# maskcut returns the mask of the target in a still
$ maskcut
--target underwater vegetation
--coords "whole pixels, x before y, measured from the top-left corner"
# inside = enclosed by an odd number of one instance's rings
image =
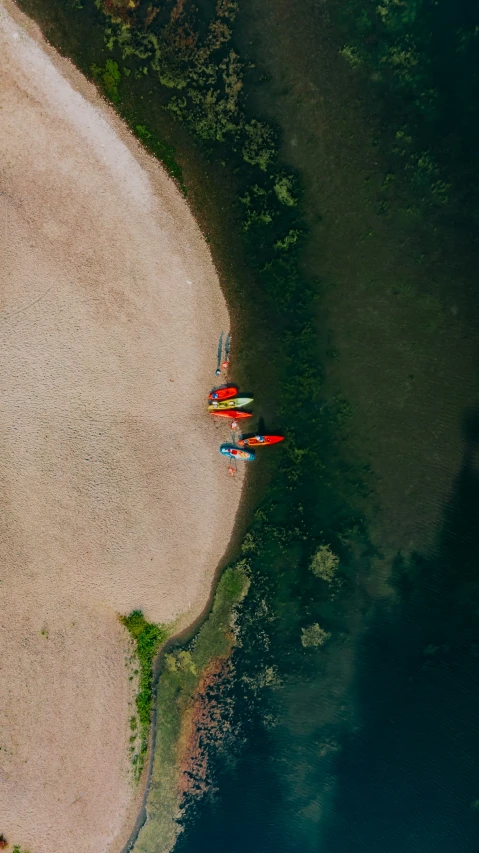
[[[389,191],[394,191],[394,175],[405,177],[423,214],[460,224],[475,241],[479,211],[479,191],[477,182],[479,127],[479,15],[477,7],[470,3],[451,0],[433,4],[425,0],[388,0],[359,2],[351,0],[345,4],[336,4],[333,13],[343,37],[342,55],[356,76],[367,86],[379,105],[380,129],[378,144],[389,161]]]
[[[217,713],[212,721],[208,708],[211,704],[209,694],[223,673],[237,641],[235,626],[238,609],[249,588],[249,570],[245,561],[240,561],[226,569],[218,583],[211,612],[192,641],[184,648],[175,648],[165,653],[157,686],[156,709],[157,722],[154,743],[154,756],[147,804],[148,820],[140,830],[134,850],[170,850],[181,828],[179,823],[185,804],[185,798],[199,796],[206,792],[209,782],[205,739],[210,731],[210,740],[218,741],[221,737],[221,714]],[[205,729],[200,740],[195,732],[201,720]]]
[[[218,584],[213,611],[191,645],[167,652],[158,686],[153,768],[148,803],[149,820],[138,836],[137,850],[157,849],[157,837],[174,839],[177,828],[170,821],[178,811],[178,752],[184,715],[190,712],[203,673],[211,661],[230,653],[237,676],[242,718],[275,716],[264,695],[274,695],[302,666],[313,673],[327,648],[347,641],[331,602],[354,589],[359,554],[367,554],[370,547],[364,515],[357,497],[369,495],[368,467],[341,459],[341,442],[350,428],[350,409],[343,397],[324,396],[316,316],[323,285],[304,273],[301,253],[309,235],[303,217],[303,193],[299,176],[280,160],[280,130],[247,109],[251,70],[235,48],[234,27],[241,4],[225,0],[196,6],[189,0],[152,3],[100,0],[69,9],[55,0],[48,7],[60,12],[61,34],[74,60],[86,69],[147,148],[164,163],[182,191],[187,193],[181,165],[186,153],[163,142],[162,123],[176,122],[195,144],[206,162],[215,164],[219,182],[228,182],[230,213],[243,254],[236,270],[243,303],[254,294],[254,313],[264,319],[264,334],[274,339],[274,411],[286,439],[270,468],[267,488],[260,491],[253,517],[240,547],[241,559],[232,576],[228,568]],[[125,622],[136,642],[141,665],[136,724],[142,734],[137,775],[145,763],[152,704],[152,660],[162,640],[140,613],[132,613]],[[250,589],[239,610],[235,638],[232,643],[230,620],[237,593],[233,578],[246,573]],[[255,341],[247,365],[251,382],[256,352],[262,341]],[[226,595],[225,617],[218,620],[217,601]],[[34,11],[47,0],[33,0]]]

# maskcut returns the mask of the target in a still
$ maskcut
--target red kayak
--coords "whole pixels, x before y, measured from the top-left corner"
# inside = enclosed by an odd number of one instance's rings
[[[238,392],[238,386],[234,385],[225,385],[213,389],[208,396],[209,400],[216,401],[225,400],[236,396]]]
[[[263,436],[259,435],[256,435],[251,437],[238,440],[237,444],[243,447],[250,446],[262,446],[274,444],[280,442],[284,440],[284,436],[271,435],[267,435]]]
[[[252,417],[252,413],[246,412],[244,410],[228,409],[220,410],[216,409],[211,411],[210,410],[210,415],[218,417],[226,417],[226,418],[238,420]]]

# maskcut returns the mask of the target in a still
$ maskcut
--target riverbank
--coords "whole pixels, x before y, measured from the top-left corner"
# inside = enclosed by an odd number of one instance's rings
[[[181,128],[171,120],[172,89],[151,84],[157,78],[151,44],[140,19],[127,33],[110,26],[110,18],[88,2],[81,8],[71,9],[48,2],[34,2],[27,5],[54,43],[74,58],[87,74],[94,68],[98,84],[107,90],[136,132],[147,133],[152,150],[164,151],[164,141],[178,140],[176,155],[189,191],[194,183],[193,205],[220,261],[235,310],[235,364],[239,363],[238,379],[246,389],[254,376],[255,399],[266,430],[285,431],[287,440],[277,453],[266,453],[252,474],[255,502],[261,499],[268,484],[268,493],[243,544],[255,580],[242,611],[242,644],[248,658],[234,691],[239,693],[240,729],[249,729],[249,716],[254,712],[260,725],[269,703],[268,691],[305,665],[319,664],[320,649],[303,648],[302,632],[319,622],[335,629],[327,606],[323,608],[324,587],[309,573],[308,564],[318,544],[331,542],[342,558],[341,586],[348,590],[355,568],[348,559],[352,540],[368,541],[357,512],[350,502],[362,473],[349,464],[346,477],[337,448],[337,437],[342,434],[344,406],[339,398],[324,406],[321,399],[321,369],[317,355],[317,339],[313,320],[319,287],[301,274],[301,248],[306,237],[303,219],[302,193],[296,177],[279,159],[276,129],[250,117],[241,100],[234,112],[233,145],[200,137],[204,124],[196,123],[198,134],[188,134],[184,127],[199,117],[196,109],[186,113]],[[191,86],[191,97],[208,124],[207,133],[224,127],[221,99],[208,115],[212,94],[209,74],[204,80],[205,54],[220,31],[227,39],[211,62],[213,70],[225,69],[226,56],[231,56],[231,27],[221,19],[232,5],[219,3],[216,13],[210,9],[199,23],[194,8],[185,9],[199,38],[192,56],[187,53],[185,75]],[[151,810],[174,815],[177,804],[173,787],[152,789]],[[159,18],[155,38],[169,39],[172,31]],[[148,39],[148,66],[136,40]],[[275,782],[265,764],[266,790],[275,791]],[[145,827],[150,844],[155,842],[154,824]],[[173,31],[184,24],[173,14],[171,24]],[[163,74],[174,64],[174,57],[167,55]],[[182,34],[175,42],[182,63]],[[122,35],[121,46],[116,44],[113,35]],[[232,83],[226,71],[222,86]],[[161,719],[155,731],[162,735]],[[106,45],[105,33],[112,35]]]
[[[211,745],[218,749],[224,744],[227,726],[222,727],[223,707],[216,701],[215,713],[210,714],[212,694],[215,689],[221,689],[221,680],[229,668],[231,655],[237,641],[236,624],[240,605],[249,588],[249,567],[246,560],[242,560],[224,570],[215,591],[212,609],[196,635],[186,648],[168,643],[160,658],[161,667],[156,688],[156,701],[153,720],[152,746],[146,791],[134,830],[124,850],[139,853],[153,849],[166,853],[172,849],[178,836],[182,831],[182,823],[187,806],[209,791],[211,783]],[[200,717],[204,730],[200,731]]]
[[[372,753],[382,774],[386,752],[394,742],[394,702],[386,715],[377,696],[392,697],[401,666],[403,695],[415,672],[414,661],[440,646],[444,638],[420,636],[393,668],[390,647],[403,649],[410,634],[408,595],[420,586],[412,549],[432,548],[451,478],[461,459],[461,407],[471,396],[471,339],[468,321],[474,306],[453,301],[445,262],[441,287],[432,274],[443,262],[419,245],[420,223],[399,207],[405,200],[381,163],[376,134],[364,120],[364,91],[346,78],[350,72],[328,17],[331,8],[312,3],[293,10],[285,3],[241,4],[239,25],[247,34],[231,36],[231,4],[186,4],[152,7],[146,16],[141,5],[84,3],[72,8],[51,0],[26,0],[51,37],[97,80],[138,133],[148,133],[153,150],[165,151],[164,140],[179,139],[176,155],[184,174],[196,175],[194,207],[206,211],[202,223],[215,251],[236,268],[229,284],[243,326],[239,336],[245,388],[254,375],[256,401],[267,426],[287,431],[287,441],[277,456],[267,455],[251,479],[265,477],[270,486],[245,541],[253,582],[240,614],[233,692],[240,758],[219,757],[215,764],[217,800],[196,803],[177,846],[178,851],[267,849],[316,851],[329,829],[341,825],[345,849],[360,842],[346,806],[335,824],[335,803],[345,794],[364,790]],[[326,543],[340,559],[338,572],[331,583],[310,570],[315,548]],[[366,716],[375,723],[348,790],[344,769]],[[167,810],[176,784],[152,790],[152,809]],[[369,809],[376,795],[357,806],[369,815],[362,832],[365,847],[377,822]],[[377,691],[374,642],[384,655],[385,687]],[[404,590],[404,625],[398,631],[392,613]],[[156,847],[163,830],[150,827],[144,849]],[[376,749],[374,733],[384,723],[384,751]],[[368,632],[379,613],[379,642]],[[437,583],[429,571],[426,598]],[[405,245],[408,226],[416,238]],[[278,125],[285,131],[280,153]],[[224,98],[242,91],[245,99]]]
[[[477,302],[473,245],[464,250],[461,234],[443,226],[431,235],[431,221],[421,222],[398,174],[389,176],[381,157],[380,119],[364,89],[339,52],[342,44],[330,20],[333,4],[268,2],[246,5],[239,50],[258,70],[250,107],[283,129],[282,157],[298,170],[305,192],[304,200],[311,236],[303,260],[303,270],[320,278],[317,351],[326,371],[320,408],[326,413],[343,402],[343,428],[323,437],[323,462],[334,485],[333,500],[320,506],[319,521],[330,518],[341,493],[350,495],[358,513],[355,523],[333,531],[341,536],[341,578],[331,590],[314,590],[296,568],[297,541],[291,542],[287,557],[263,552],[255,562],[252,586],[242,623],[244,643],[236,656],[239,718],[252,716],[240,684],[265,664],[276,668],[276,684],[262,694],[263,720],[248,722],[248,743],[241,763],[231,773],[225,763],[217,763],[218,796],[193,819],[176,853],[192,853],[200,847],[217,853],[228,837],[229,849],[330,850],[474,849],[477,828],[472,756],[477,756],[475,648],[470,638],[476,624],[477,593],[471,582],[475,537],[477,432],[464,416],[476,397]],[[332,633],[332,640],[316,651],[297,648],[301,612]],[[375,548],[366,549],[360,541],[365,519]],[[363,460],[362,476],[356,475],[350,460]],[[430,789],[431,774],[441,782]],[[263,587],[255,603],[254,586]]]
[[[230,480],[217,448],[228,432],[205,413],[205,397],[213,382],[218,334],[229,327],[228,313],[206,243],[177,187],[137,143],[88,81],[44,42],[38,30],[8,3],[2,5],[0,23],[2,61],[1,192],[3,257],[1,314],[2,436],[2,495],[5,523],[0,540],[4,570],[0,588],[2,649],[1,716],[3,771],[0,783],[1,830],[12,843],[36,851],[109,849],[119,837],[134,796],[130,718],[134,716],[137,676],[132,644],[117,616],[140,608],[149,621],[177,627],[190,623],[207,601],[214,572],[226,549],[238,506],[243,479]]]

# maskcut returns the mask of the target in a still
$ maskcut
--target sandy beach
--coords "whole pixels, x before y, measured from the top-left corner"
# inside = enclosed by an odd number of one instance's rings
[[[229,324],[227,309],[207,246],[184,199],[166,173],[146,154],[86,80],[42,41],[40,34],[12,5],[0,3],[0,449],[0,646],[0,832],[31,853],[100,853],[117,848],[134,814],[135,792],[128,753],[129,717],[134,706],[135,679],[130,680],[130,640],[116,616],[140,607],[150,621],[190,623],[207,600],[213,574],[227,546],[240,497],[241,475],[231,481],[217,446],[228,437],[227,427],[206,415],[205,397],[214,382],[218,336]]]

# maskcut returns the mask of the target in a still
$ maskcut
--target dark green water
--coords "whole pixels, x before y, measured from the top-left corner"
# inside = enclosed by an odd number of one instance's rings
[[[247,84],[247,109],[276,123],[282,133],[284,160],[301,176],[310,235],[302,263],[319,296],[309,307],[314,351],[323,380],[320,394],[303,394],[298,408],[290,383],[296,378],[307,387],[307,370],[294,356],[305,328],[300,304],[278,319],[255,282],[238,242],[228,177],[218,180],[218,164],[199,153],[162,113],[149,78],[137,85],[131,76],[122,80],[125,102],[164,139],[176,145],[190,195],[217,252],[235,320],[233,354],[240,382],[252,390],[268,428],[305,430],[314,448],[299,482],[291,482],[281,468],[285,447],[261,463],[250,484],[254,500],[268,487],[262,516],[252,524],[257,544],[248,554],[254,579],[239,620],[241,644],[233,656],[235,676],[228,689],[231,729],[236,734],[211,755],[212,794],[191,805],[176,853],[269,851],[473,853],[479,849],[479,802],[477,699],[479,590],[477,580],[479,485],[476,414],[477,255],[470,227],[461,232],[453,213],[425,212],[416,190],[397,177],[390,191],[392,163],[380,143],[389,125],[381,98],[342,62],[335,11],[342,4],[264,0],[241,4],[238,50],[255,65]],[[104,63],[103,20],[88,2],[84,12],[65,2],[31,0],[30,6],[52,36],[88,71],[92,62]],[[342,559],[340,582],[330,591],[307,569],[312,545],[330,541]],[[301,628],[317,622],[332,634],[327,644],[317,650],[301,646]],[[478,121],[473,104],[463,96],[468,77],[457,73],[461,90],[461,131]],[[455,55],[447,39],[439,40],[434,62],[442,76],[441,44],[450,63]],[[475,12],[465,3],[457,4],[471,31]],[[470,143],[467,162],[470,175],[479,174]],[[286,328],[290,338],[288,352],[276,341]],[[287,379],[289,408],[280,402]]]
[[[478,815],[473,805],[478,791],[479,724],[477,711],[479,647],[477,640],[478,602],[477,560],[478,548],[479,476],[478,463],[479,422],[476,414],[465,426],[464,457],[442,520],[437,557],[415,556],[408,565],[397,561],[392,582],[398,593],[394,606],[373,605],[354,653],[354,680],[344,685],[344,665],[333,672],[333,662],[317,661],[311,669],[297,660],[298,671],[277,694],[273,707],[275,727],[268,731],[257,718],[246,725],[247,742],[234,768],[227,768],[220,759],[216,768],[218,792],[214,800],[202,804],[196,818],[177,847],[178,851],[246,851],[371,851],[472,852],[478,849]],[[348,711],[338,697],[344,689],[355,706],[354,721],[340,719]],[[247,650],[239,654],[238,670],[251,668]],[[248,710],[237,701],[243,719]]]
[[[414,206],[413,191],[403,186],[389,200],[386,216],[380,188],[391,165],[377,143],[387,121],[378,99],[340,63],[334,17],[321,2],[301,3],[266,2],[248,5],[239,42],[267,76],[250,94],[250,104],[283,128],[283,157],[297,169],[305,185],[308,220],[312,233],[305,259],[306,270],[327,284],[318,313],[319,352],[326,358],[324,401],[342,391],[353,409],[346,430],[337,439],[335,466],[348,479],[350,458],[370,463],[372,493],[358,487],[357,501],[346,495],[368,521],[369,543],[353,544],[347,578],[332,600],[313,587],[303,567],[269,552],[254,565],[255,581],[241,621],[242,647],[235,654],[235,724],[239,731],[237,752],[219,750],[212,758],[215,793],[192,808],[175,853],[296,851],[328,853],[475,853],[479,848],[479,432],[476,371],[478,306],[476,247],[464,236],[468,228],[436,213],[426,222],[405,211],[405,195]],[[304,650],[298,641],[301,624],[318,620],[332,632],[330,644],[319,650]],[[433,61],[444,78],[440,51],[451,60],[451,4],[443,4],[444,20]],[[277,686],[249,692],[248,685],[270,666],[278,679]],[[472,67],[451,72],[461,97]],[[319,485],[313,512],[327,520],[328,507]],[[473,138],[478,120],[469,103],[461,105],[470,116],[469,134]],[[459,14],[470,24],[476,12],[463,3]],[[445,99],[451,107],[451,79],[445,80]],[[267,601],[272,621],[265,619],[263,601]],[[467,166],[477,175],[477,156]]]

